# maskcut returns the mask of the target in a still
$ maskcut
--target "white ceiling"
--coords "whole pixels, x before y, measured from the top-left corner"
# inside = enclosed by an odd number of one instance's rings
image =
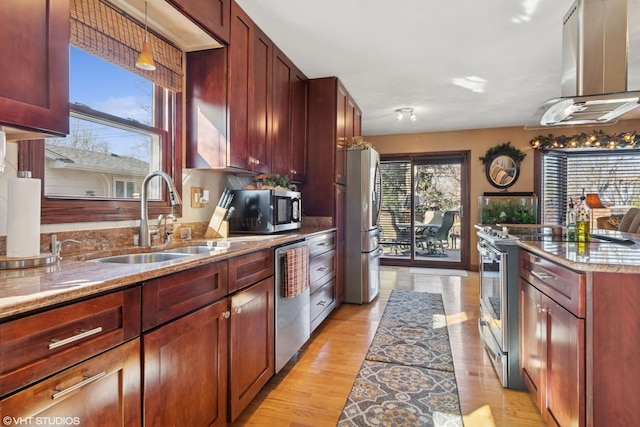
[[[523,125],[542,103],[560,95],[562,19],[574,0],[290,0],[235,0],[309,78],[338,76],[363,111],[362,135],[376,135],[443,131]],[[405,107],[414,108],[418,120],[396,122],[394,110]],[[475,90],[464,85],[474,82],[482,83]]]

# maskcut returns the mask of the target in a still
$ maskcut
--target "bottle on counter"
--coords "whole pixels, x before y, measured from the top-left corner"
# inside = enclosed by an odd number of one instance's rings
[[[585,190],[583,189],[581,200],[576,212],[576,235],[577,241],[582,242],[588,242],[590,239],[590,209],[586,203]]]
[[[570,201],[566,216],[566,220],[567,240],[570,241],[577,241],[576,232],[576,227],[577,229],[576,220],[576,213],[574,208],[574,204],[572,198],[570,198]]]

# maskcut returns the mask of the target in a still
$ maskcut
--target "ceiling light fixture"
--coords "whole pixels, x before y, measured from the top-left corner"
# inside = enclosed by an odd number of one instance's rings
[[[395,110],[396,116],[396,121],[401,121],[406,117],[407,117],[412,121],[416,121],[417,117],[414,113],[414,109],[412,108],[401,108]]]
[[[151,71],[156,70],[156,66],[153,57],[151,46],[148,40],[147,14],[147,1],[145,1],[145,35],[142,49],[137,61],[136,62],[136,67],[144,70]]]

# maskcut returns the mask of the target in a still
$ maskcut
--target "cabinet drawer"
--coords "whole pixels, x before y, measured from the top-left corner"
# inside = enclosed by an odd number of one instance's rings
[[[312,258],[335,248],[336,238],[336,232],[332,232],[309,238],[308,240],[310,253],[310,258]]]
[[[537,256],[527,251],[520,251],[520,276],[536,287],[566,309],[579,318],[584,318],[586,311],[586,277],[584,273],[578,273],[569,269]]]
[[[163,277],[144,283],[142,287],[142,329],[146,330],[171,320],[223,297],[227,295],[227,262],[220,262]]]
[[[140,288],[136,287],[64,306],[4,323],[0,325],[0,396],[43,378],[124,342],[140,334]]]
[[[230,259],[229,261],[229,294],[273,275],[274,269],[274,265],[273,250],[268,249],[246,255]]]
[[[14,419],[21,417],[24,422],[14,424],[38,425],[58,425],[105,426],[133,427],[141,425],[142,417],[141,411],[140,362],[140,339],[135,339],[72,367],[0,401],[0,410],[4,416]],[[57,417],[65,421],[52,421],[46,422],[44,417],[48,417],[52,420]],[[29,416],[34,418],[28,423]],[[12,423],[5,421],[5,426]]]
[[[332,278],[316,291],[311,294],[311,320],[312,322],[326,310],[334,306],[334,295],[333,291],[335,283],[335,279]]]
[[[311,259],[310,262],[309,269],[310,281],[312,288],[311,292],[314,293],[313,287],[314,283],[322,279],[326,276],[330,277],[335,275],[335,269],[336,265],[335,261],[336,251],[332,250]]]

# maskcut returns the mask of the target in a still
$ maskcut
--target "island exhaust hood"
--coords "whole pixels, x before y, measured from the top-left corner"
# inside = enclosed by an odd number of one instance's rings
[[[544,103],[525,125],[525,129],[602,125],[615,124],[624,114],[634,111],[640,113],[640,34],[640,23],[628,17],[640,17],[640,0],[576,0],[563,19],[563,49],[561,97],[552,99]]]

